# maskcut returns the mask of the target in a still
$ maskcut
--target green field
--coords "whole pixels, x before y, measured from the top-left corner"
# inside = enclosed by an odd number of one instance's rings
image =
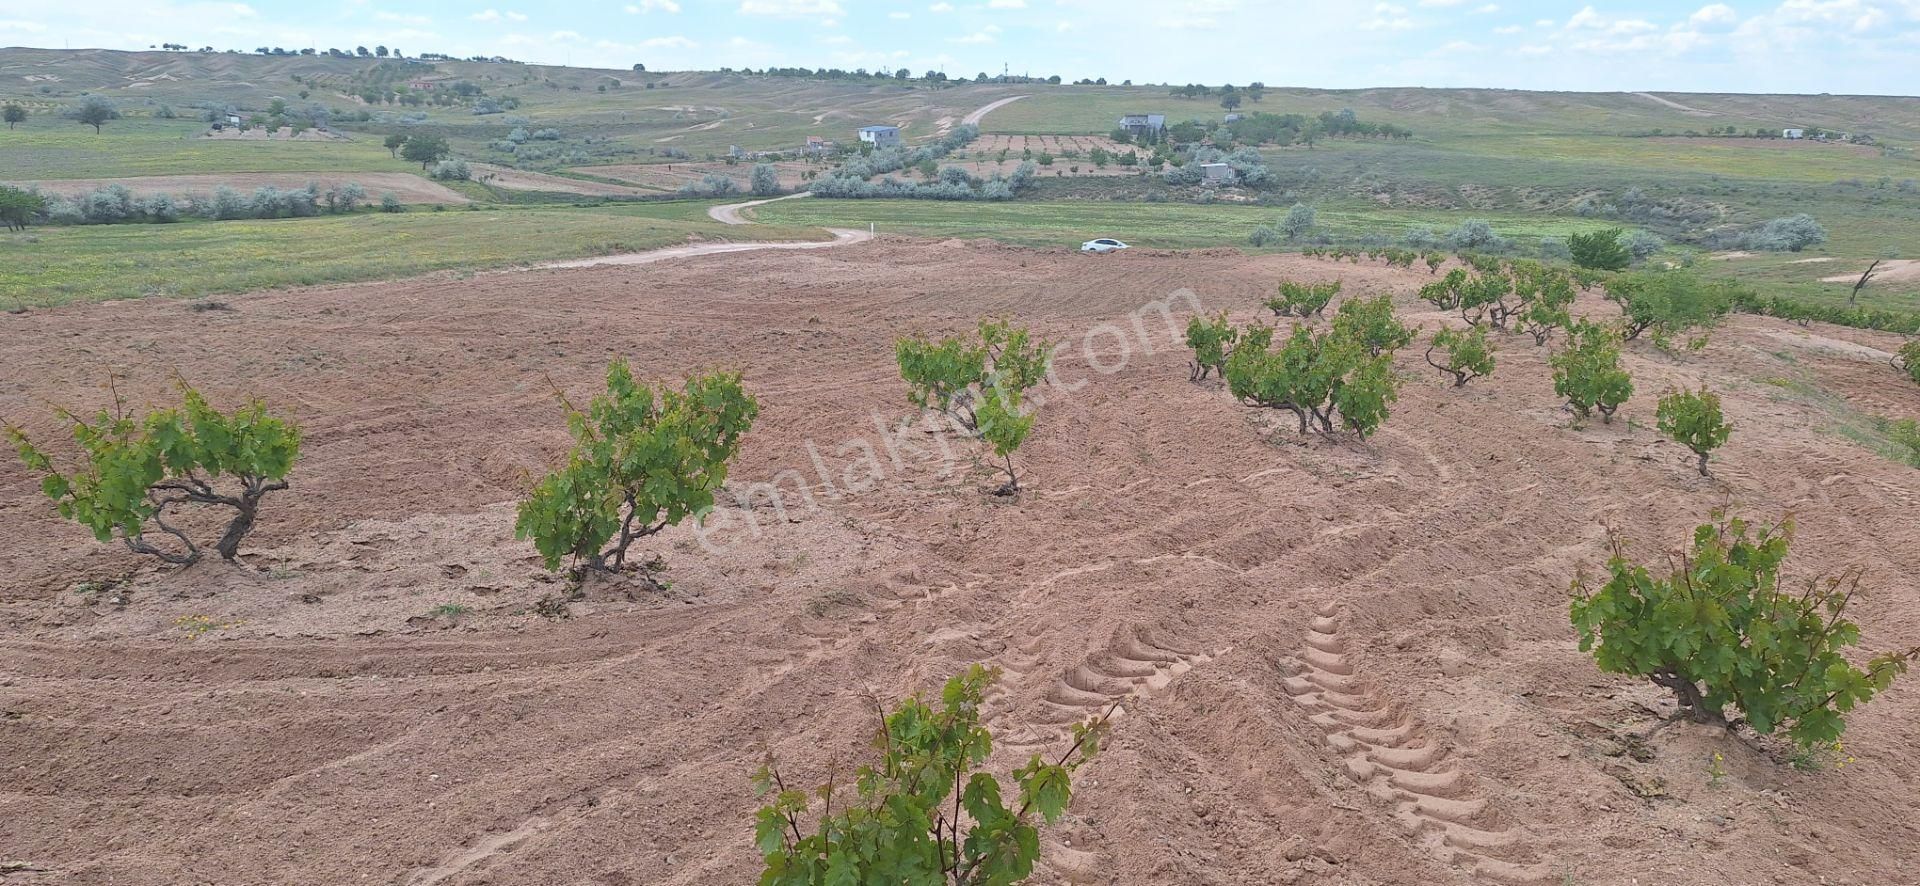
[[[450,269],[469,271],[677,245],[693,234],[710,239],[820,239],[824,232],[768,226],[722,226],[706,218],[707,203],[673,203],[601,207],[488,209],[480,211],[415,212],[251,221],[199,221],[168,225],[126,225],[34,228],[30,233],[0,236],[0,307],[35,306],[147,296],[194,296],[316,284],[397,278]]]
[[[219,140],[201,137],[206,124],[175,120],[125,119],[109,122],[98,135],[91,127],[48,116],[36,116],[13,131],[0,129],[0,151],[6,158],[0,179],[21,180],[217,173],[333,173],[370,171],[417,172],[418,165],[392,159],[377,137],[358,136],[348,140]]]
[[[1097,237],[1116,237],[1138,247],[1173,249],[1218,246],[1243,246],[1254,227],[1276,222],[1286,211],[1277,207],[1079,201],[1042,203],[1022,202],[1001,203],[892,200],[809,200],[779,202],[750,211],[758,220],[775,225],[861,227],[873,223],[879,231],[930,237],[990,238],[1027,246],[1074,246]],[[1320,229],[1340,239],[1373,233],[1397,237],[1410,226],[1427,225],[1442,231],[1459,223],[1462,215],[1440,211],[1407,211],[1328,208],[1317,212]],[[1537,215],[1477,214],[1504,236],[1515,238],[1557,237],[1607,227],[1604,223],[1583,219]]]

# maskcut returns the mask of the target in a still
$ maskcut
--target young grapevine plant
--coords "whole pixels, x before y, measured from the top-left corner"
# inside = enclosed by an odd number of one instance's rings
[[[717,373],[688,379],[681,390],[638,384],[625,360],[615,360],[607,367],[605,392],[594,397],[586,411],[578,410],[562,396],[574,445],[564,466],[546,475],[517,510],[516,537],[532,540],[548,570],[570,559],[577,571],[622,572],[631,543],[711,509],[716,491],[724,484],[730,463],[759,410],[758,402],[743,389],[739,374]]]
[[[1284,281],[1279,284],[1279,295],[1269,299],[1264,304],[1278,316],[1293,316],[1305,318],[1321,314],[1336,295],[1341,291],[1342,283],[1338,280],[1321,283],[1299,283]]]
[[[1395,351],[1411,343],[1415,333],[1397,319],[1390,296],[1382,295],[1372,299],[1351,298],[1341,304],[1332,321],[1332,329],[1335,335],[1362,346],[1371,357]]]
[[[889,712],[875,699],[880,760],[856,768],[850,784],[839,783],[837,772],[813,792],[789,787],[771,753],[753,779],[757,790],[773,799],[756,814],[755,843],[765,862],[761,886],[861,886],[867,884],[979,886],[1020,883],[1030,876],[1040,853],[1037,824],[1057,822],[1071,801],[1072,775],[1099,752],[1113,707],[1089,721],[1072,725],[1070,746],[1050,762],[1036,754],[1012,774],[1014,794],[1006,797],[1000,779],[980,769],[991,754],[994,739],[979,719],[985,691],[1000,672],[976,665],[948,682],[934,705],[912,695]],[[814,824],[802,821],[812,815],[816,797],[820,807]]]
[[[1670,392],[1659,401],[1656,414],[1658,431],[1687,447],[1695,454],[1700,476],[1709,476],[1708,463],[1710,453],[1725,443],[1733,427],[1724,420],[1719,395],[1703,388],[1698,393],[1685,389]]]
[[[1632,396],[1633,387],[1630,375],[1620,367],[1619,339],[1611,330],[1597,324],[1578,322],[1569,328],[1569,344],[1550,358],[1556,395],[1566,398],[1570,408],[1582,419],[1589,417],[1597,409],[1608,423],[1619,406]]]
[[[1452,387],[1463,387],[1473,379],[1490,375],[1495,369],[1494,345],[1489,341],[1486,328],[1475,326],[1466,331],[1443,328],[1436,333],[1424,357],[1430,365],[1453,378]],[[1444,363],[1434,360],[1434,350],[1444,351]]]
[[[1299,421],[1301,434],[1316,428],[1325,435],[1333,433],[1335,417],[1364,440],[1387,419],[1389,404],[1397,400],[1399,380],[1393,371],[1391,352],[1370,357],[1364,345],[1336,332],[1318,333],[1304,326],[1295,328],[1289,337],[1276,348],[1273,343],[1273,328],[1256,325],[1242,332],[1240,340],[1226,364],[1225,375],[1232,396],[1250,406],[1290,411]]]
[[[1186,343],[1194,350],[1195,356],[1190,365],[1190,381],[1203,381],[1210,372],[1217,375],[1223,373],[1228,351],[1238,335],[1238,331],[1230,324],[1226,311],[1210,317],[1196,316],[1191,319],[1186,330]]]
[[[1859,668],[1842,653],[1859,642],[1859,628],[1844,616],[1863,579],[1858,569],[1808,581],[1798,590],[1782,587],[1781,569],[1792,537],[1792,523],[1757,528],[1738,518],[1724,521],[1716,513],[1715,522],[1697,527],[1690,552],[1654,568],[1631,562],[1616,536],[1604,583],[1595,584],[1583,576],[1575,579],[1570,613],[1583,651],[1591,652],[1602,671],[1641,676],[1674,693],[1684,714],[1699,722],[1726,723],[1728,708],[1736,709],[1757,732],[1768,735],[1781,728],[1803,748],[1832,744],[1845,732],[1845,715],[1883,690],[1920,655],[1920,648],[1875,656]]]
[[[62,516],[88,527],[102,543],[119,536],[130,550],[175,564],[192,564],[202,557],[202,546],[187,532],[168,521],[178,508],[223,508],[233,512],[213,547],[222,559],[235,561],[240,543],[255,525],[261,500],[269,493],[289,488],[286,478],[298,457],[302,435],[294,425],[270,414],[258,399],[226,414],[214,409],[197,390],[181,382],[183,406],[153,411],[137,420],[128,414],[116,390],[113,410],[103,410],[91,422],[69,412],[60,412],[85,458],[79,465],[65,472],[18,428],[8,424],[5,431],[27,467],[42,476],[41,488]],[[148,527],[157,528],[174,540],[163,547],[148,539]]]
[[[908,399],[918,408],[943,414],[964,434],[984,441],[1002,460],[1009,479],[994,494],[1010,495],[1020,491],[1019,478],[1011,457],[1030,433],[1034,418],[1023,407],[1028,392],[1046,379],[1056,346],[1035,341],[1029,330],[1002,320],[983,320],[978,327],[978,340],[954,336],[934,341],[917,335],[896,341],[896,357],[903,378],[908,384]]]
[[[1892,365],[1916,383],[1920,385],[1920,339],[1915,339],[1907,342],[1901,346],[1892,360]]]

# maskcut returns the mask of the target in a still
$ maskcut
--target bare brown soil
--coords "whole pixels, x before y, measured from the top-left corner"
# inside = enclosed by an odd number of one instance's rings
[[[1881,260],[1872,281],[1879,283],[1910,282],[1920,281],[1920,260],[1904,259]],[[1821,282],[1838,283],[1853,283],[1859,279],[1861,273],[1849,273],[1829,276],[1821,278]]]
[[[1797,772],[1769,745],[1684,725],[1647,733],[1673,706],[1651,687],[1600,674],[1578,651],[1566,615],[1567,580],[1603,557],[1603,523],[1620,528],[1650,556],[1727,502],[1755,516],[1797,515],[1796,574],[1867,566],[1872,593],[1855,604],[1869,647],[1920,643],[1920,474],[1832,433],[1852,413],[1920,416],[1920,391],[1878,360],[1895,336],[1735,317],[1697,357],[1629,347],[1639,394],[1612,424],[1574,427],[1554,403],[1541,349],[1504,337],[1498,374],[1460,391],[1444,387],[1411,349],[1398,359],[1409,380],[1384,431],[1369,442],[1310,440],[1186,377],[1185,356],[1155,314],[1135,326],[1130,313],[1182,286],[1245,320],[1280,277],[1345,279],[1348,293],[1391,292],[1428,329],[1448,321],[1412,298],[1428,274],[1223,251],[1107,256],[886,238],[842,248],[259,294],[210,312],[155,298],[0,316],[0,414],[44,439],[60,432],[48,405],[99,408],[110,369],[136,402],[160,397],[176,370],[223,403],[253,393],[298,416],[306,456],[247,548],[247,566],[157,572],[56,517],[16,461],[0,468],[0,861],[27,863],[6,884],[741,884],[756,878],[748,775],[769,743],[807,779],[865,753],[865,687],[896,696],[983,661],[1006,671],[990,713],[1001,771],[1059,742],[1068,722],[1124,698],[1110,748],[1085,771],[1067,820],[1044,832],[1043,884],[1883,884],[1910,882],[1920,860],[1920,678],[1854,714],[1845,767]],[[709,550],[684,526],[645,544],[668,563],[666,594],[595,582],[563,621],[528,612],[562,587],[512,535],[512,503],[567,442],[551,385],[584,397],[615,353],[656,379],[707,366],[739,366],[765,406],[731,482],[780,481],[786,508],[729,506],[717,513]],[[891,342],[909,329],[956,330],[986,313],[1013,313],[1065,341],[1059,377],[1082,387],[1050,395],[1022,457],[1029,488],[1015,502],[991,497],[992,467],[965,461],[943,475],[930,436],[877,429],[907,415]],[[1721,392],[1737,429],[1709,481],[1648,428],[1660,389],[1704,382]]]
[[[21,187],[36,187],[47,193],[66,195],[82,194],[113,184],[123,185],[140,197],[156,194],[209,197],[222,185],[243,192],[264,186],[291,189],[304,187],[311,182],[325,190],[336,185],[351,182],[360,184],[375,203],[384,193],[392,193],[405,204],[458,204],[470,202],[467,197],[445,186],[413,174],[372,172],[368,173],[245,173],[125,177],[110,179],[71,179],[17,182],[11,183]]]

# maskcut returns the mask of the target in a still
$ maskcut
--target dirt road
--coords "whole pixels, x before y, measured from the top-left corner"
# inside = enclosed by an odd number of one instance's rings
[[[1790,572],[1870,571],[1854,613],[1874,650],[1920,643],[1920,474],[1835,432],[1859,415],[1920,416],[1920,390],[1876,360],[1898,337],[1736,316],[1696,355],[1627,347],[1638,393],[1613,423],[1573,427],[1554,401],[1543,349],[1504,335],[1495,376],[1452,390],[1409,348],[1396,361],[1408,380],[1383,432],[1368,442],[1311,440],[1187,377],[1183,301],[1169,320],[1145,305],[1190,286],[1201,309],[1253,320],[1278,279],[1344,279],[1347,294],[1392,293],[1405,319],[1430,329],[1457,322],[1414,297],[1428,274],[1231,251],[1106,256],[881,238],[858,249],[739,253],[698,261],[335,287],[234,298],[225,312],[154,298],[0,315],[0,415],[46,441],[61,434],[49,403],[87,412],[105,405],[108,370],[137,404],[162,397],[177,371],[224,405],[255,394],[302,423],[306,444],[290,490],[269,498],[244,571],[216,564],[159,574],[57,517],[16,459],[0,465],[0,860],[30,863],[5,884],[745,884],[757,877],[749,775],[769,746],[808,784],[864,758],[871,718],[861,690],[896,696],[983,662],[1005,674],[988,712],[1001,774],[1038,752],[1058,752],[1067,724],[1118,698],[1127,706],[1103,755],[1077,776],[1071,813],[1044,833],[1041,884],[1842,884],[1887,884],[1920,867],[1920,823],[1887,811],[1920,807],[1920,683],[1911,676],[1851,717],[1845,768],[1804,772],[1720,731],[1675,724],[1640,740],[1673,705],[1652,687],[1599,673],[1577,649],[1567,618],[1567,581],[1605,557],[1604,522],[1653,559],[1719,505],[1800,521]],[[556,621],[529,611],[564,588],[513,535],[513,504],[567,444],[555,385],[582,402],[618,353],[646,380],[737,367],[764,407],[736,466],[704,541],[684,525],[642,543],[667,561],[668,593],[595,584]],[[953,331],[1003,313],[1063,343],[1058,378],[1019,457],[1029,489],[1014,501],[991,497],[995,465],[892,424],[910,414],[892,343],[910,330]],[[1708,481],[1650,427],[1659,391],[1711,384],[1737,427]],[[1584,295],[1579,312],[1602,317],[1617,309]]]
[[[1026,95],[1018,95],[1001,99],[990,103],[966,115],[961,122],[971,125],[979,125],[986,115],[999,108],[1027,97]]]

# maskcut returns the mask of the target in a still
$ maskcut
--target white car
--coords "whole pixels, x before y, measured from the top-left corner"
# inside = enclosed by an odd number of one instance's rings
[[[1103,238],[1087,241],[1082,246],[1080,251],[1090,253],[1105,254],[1129,248],[1127,244],[1118,240],[1109,238]]]

